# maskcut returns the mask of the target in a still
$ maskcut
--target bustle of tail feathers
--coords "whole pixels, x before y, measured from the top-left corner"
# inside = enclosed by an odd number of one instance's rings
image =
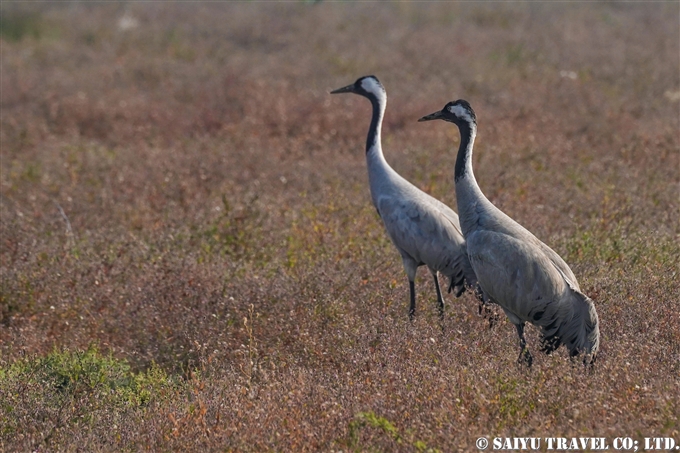
[[[456,298],[460,297],[466,290],[472,291],[479,300],[486,304],[488,300],[482,291],[477,281],[473,271],[466,275],[465,272],[460,272],[456,275],[449,276],[450,282],[447,292],[449,293],[453,292]]]
[[[448,293],[453,292],[456,298],[460,297],[466,290],[471,291],[478,300],[480,304],[480,313],[483,306],[487,306],[492,302],[481,288],[476,279],[467,279],[461,276],[450,279],[450,283],[448,289]]]
[[[593,301],[587,296],[581,292],[577,285],[568,278],[560,268],[555,267],[562,276],[571,291],[572,301],[571,319],[564,321],[558,326],[553,325],[542,328],[545,333],[549,329],[552,333],[543,337],[542,342],[542,350],[548,353],[553,351],[563,344],[568,348],[572,357],[585,352],[584,363],[589,364],[594,364],[599,348],[599,319]]]
[[[447,293],[453,292],[456,298],[460,297],[464,293],[466,289],[466,282],[464,277],[462,273],[457,274],[459,275],[454,275],[450,276],[450,282]]]
[[[462,276],[463,272],[456,277],[451,277],[448,292],[450,293],[454,290],[454,296],[458,298],[467,290],[471,291],[478,300],[479,304],[478,308],[479,314],[489,321],[489,328],[493,328],[497,323],[500,318],[498,314],[491,306],[493,302],[483,291],[476,279],[476,275],[472,274],[475,277],[468,276],[468,278]]]
[[[569,351],[571,356],[576,356],[585,352],[584,362],[592,364],[595,360],[599,347],[599,319],[592,300],[572,287],[573,307],[571,319],[565,320],[558,326],[547,326],[543,329],[544,335],[542,342],[542,352],[551,353],[563,344]],[[552,331],[551,335],[546,333]]]

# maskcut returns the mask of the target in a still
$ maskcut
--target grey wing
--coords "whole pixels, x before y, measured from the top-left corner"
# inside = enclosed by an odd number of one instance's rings
[[[531,323],[540,327],[545,342],[551,344],[550,350],[564,343],[572,353],[583,351],[595,354],[599,346],[599,335],[598,318],[593,303],[587,296],[583,295],[562,270],[554,264],[552,257],[544,253],[543,249],[525,241],[500,233],[484,231],[474,233],[468,237],[468,246],[471,263],[482,287],[494,300],[502,306],[513,322],[519,320]]]
[[[475,231],[467,237],[467,245],[469,258],[480,285],[485,293],[508,313],[522,321],[527,321],[537,325],[542,325],[545,314],[560,298],[566,288],[565,282],[561,275],[544,255],[532,248],[530,244],[505,234],[491,231]]]
[[[377,207],[390,237],[397,248],[421,264],[425,264],[432,269],[441,272],[450,278],[458,274],[470,276],[474,274],[468,260],[465,248],[465,242],[457,224],[434,207],[425,200],[414,198],[406,200],[402,198],[382,197],[377,201]]]
[[[478,286],[477,278],[469,259],[467,251],[467,246],[464,239],[457,214],[447,206],[437,200],[436,201],[444,207],[439,212],[453,227],[458,232],[459,238],[463,241],[460,247],[460,252],[456,255],[456,259],[451,267],[451,272],[448,276],[450,279],[449,293],[455,288],[455,296],[458,297],[463,293],[466,287],[470,287],[484,303],[488,302],[488,298]]]
[[[549,259],[554,266],[563,277],[567,281],[569,285],[573,287],[578,291],[580,291],[579,285],[575,276],[570,268],[563,259],[559,255],[543,242],[535,238],[538,242],[542,250]]]
[[[525,241],[533,246],[538,253],[539,249],[543,254],[549,260],[559,273],[561,273],[568,282],[578,290],[579,290],[579,286],[574,274],[564,260],[553,250],[525,228],[512,220],[514,227],[509,231],[510,235],[515,236]]]
[[[535,235],[504,213],[494,207],[494,216],[482,216],[482,219],[489,223],[482,228],[490,228],[484,231],[495,231],[501,233],[505,233],[529,244],[537,251],[542,251],[545,257],[548,258],[555,268],[574,286],[579,289],[578,283],[572,271],[560,256],[548,246],[537,238]]]

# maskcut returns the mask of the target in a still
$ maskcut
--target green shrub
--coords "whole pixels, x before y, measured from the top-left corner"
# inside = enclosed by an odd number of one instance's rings
[[[143,410],[154,401],[178,388],[178,382],[174,381],[162,370],[154,365],[150,369],[137,373],[133,372],[126,361],[101,353],[95,344],[84,351],[55,350],[46,356],[26,358],[0,368],[0,417],[3,421],[0,439],[7,439],[21,432],[48,433],[42,436],[44,442],[48,443],[54,432],[73,428],[83,422],[90,424],[96,421],[100,423],[106,418],[119,417],[131,410]]]

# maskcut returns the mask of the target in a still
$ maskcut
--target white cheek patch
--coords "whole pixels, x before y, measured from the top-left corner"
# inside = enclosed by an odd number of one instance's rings
[[[377,97],[384,97],[384,90],[380,84],[376,80],[372,78],[367,78],[361,81],[361,85],[363,89],[369,93],[373,94]]]
[[[454,105],[449,107],[448,106],[448,111],[459,118],[469,123],[473,123],[475,122],[473,118],[469,113],[467,109],[460,105]]]

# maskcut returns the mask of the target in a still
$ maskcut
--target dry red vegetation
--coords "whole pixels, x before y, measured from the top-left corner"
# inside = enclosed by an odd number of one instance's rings
[[[432,4],[257,3],[125,4],[3,5],[1,85],[0,254],[0,396],[11,402],[0,406],[0,449],[7,451],[283,451],[414,450],[473,451],[478,436],[668,436],[680,440],[680,225],[679,4]],[[410,181],[456,208],[452,177],[458,134],[452,124],[416,124],[416,119],[459,97],[472,102],[480,121],[474,168],[486,196],[564,256],[595,303],[601,320],[601,353],[591,374],[570,363],[563,348],[551,356],[536,355],[531,371],[516,365],[518,347],[514,328],[505,319],[490,330],[469,293],[457,301],[448,295],[445,320],[439,324],[429,274],[419,272],[417,320],[407,322],[408,289],[400,261],[369,202],[363,147],[370,114],[368,102],[355,96],[331,97],[327,92],[372,72],[384,82],[390,99],[382,138],[387,160]],[[80,386],[71,393],[10,383],[8,368],[22,360],[34,361],[56,350],[86,350],[91,344],[140,373],[153,366],[183,383],[150,391],[137,406],[122,408]],[[537,351],[537,331],[528,329],[529,347]]]

